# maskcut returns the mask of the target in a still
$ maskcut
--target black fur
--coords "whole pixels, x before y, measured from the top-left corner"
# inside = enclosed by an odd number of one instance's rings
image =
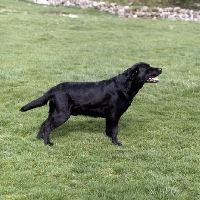
[[[121,145],[117,138],[118,130],[118,124],[119,120],[122,115],[127,109],[131,104],[134,97],[143,86],[147,82],[157,82],[157,80],[151,79],[157,76],[162,73],[162,69],[150,67],[150,65],[146,63],[137,63],[122,73],[110,79],[97,82],[65,82],[53,87],[42,96],[35,100],[34,100],[21,108],[20,111],[24,112],[31,109],[45,105],[49,100],[49,115],[47,119],[42,123],[40,130],[37,136],[38,140],[42,138],[44,133],[44,143],[47,145],[53,145],[50,141],[50,132],[65,122],[69,119],[70,115],[85,115],[95,117],[101,117],[106,119],[106,135],[111,139],[113,143],[117,145]]]

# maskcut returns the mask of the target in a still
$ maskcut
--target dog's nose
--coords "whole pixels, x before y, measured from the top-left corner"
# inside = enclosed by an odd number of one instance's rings
[[[161,74],[162,71],[162,68],[158,68],[158,70]]]

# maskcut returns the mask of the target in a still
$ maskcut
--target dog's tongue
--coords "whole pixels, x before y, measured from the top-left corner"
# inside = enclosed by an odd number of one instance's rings
[[[160,80],[156,77],[152,78],[149,78],[148,81],[149,82],[155,83],[159,81]]]

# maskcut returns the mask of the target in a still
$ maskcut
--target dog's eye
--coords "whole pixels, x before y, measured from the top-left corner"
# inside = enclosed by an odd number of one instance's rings
[[[138,70],[135,70],[133,74],[131,75],[134,76],[136,75],[134,74],[138,74]]]
[[[136,76],[134,75],[138,73],[134,73],[133,75],[132,73],[132,77]]]

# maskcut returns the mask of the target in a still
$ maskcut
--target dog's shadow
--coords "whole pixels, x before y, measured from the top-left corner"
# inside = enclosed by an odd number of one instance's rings
[[[53,131],[55,134],[56,136],[54,137],[62,137],[68,135],[72,133],[82,132],[85,133],[98,134],[105,133],[105,119],[98,118],[80,117],[72,117],[66,122],[62,125],[57,128]],[[53,136],[54,134],[52,134],[52,138]]]
[[[72,117],[66,122],[65,123],[54,130],[53,131],[52,138],[55,137],[63,137],[71,134],[80,132],[84,133],[95,134],[105,134],[106,122],[106,120],[102,118],[98,118],[82,117]],[[127,129],[124,127],[127,127],[127,120],[120,120],[120,122],[119,126],[120,130],[125,129]]]

